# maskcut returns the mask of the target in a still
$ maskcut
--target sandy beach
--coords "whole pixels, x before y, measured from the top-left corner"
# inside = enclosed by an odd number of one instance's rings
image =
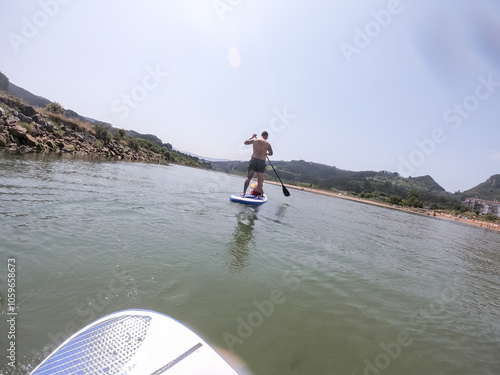
[[[341,192],[328,191],[316,189],[301,187],[285,184],[285,187],[296,190],[300,190],[323,195],[359,202],[360,203],[373,205],[403,211],[428,217],[434,219],[440,219],[458,222],[477,227],[496,231],[500,233],[500,226],[497,224],[490,223],[483,221],[442,213],[438,211],[419,208],[413,208],[388,204],[386,203],[355,197],[349,196]],[[280,183],[273,181],[266,181],[266,183],[281,185]]]

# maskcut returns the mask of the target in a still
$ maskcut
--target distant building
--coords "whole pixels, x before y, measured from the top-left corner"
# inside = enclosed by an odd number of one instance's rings
[[[480,214],[489,214],[500,217],[500,202],[494,201],[490,201],[474,198],[467,198],[461,203],[465,206],[468,207],[471,211],[475,211],[479,210]]]

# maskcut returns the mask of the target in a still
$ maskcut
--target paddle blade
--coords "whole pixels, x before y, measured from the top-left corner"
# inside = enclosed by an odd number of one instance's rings
[[[283,190],[283,193],[286,197],[290,196],[290,193],[287,188],[283,185],[282,186]]]

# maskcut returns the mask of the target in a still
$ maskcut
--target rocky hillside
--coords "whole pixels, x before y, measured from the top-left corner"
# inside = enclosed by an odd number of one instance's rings
[[[23,153],[46,153],[50,152],[139,161],[161,163],[173,163],[202,168],[211,168],[210,163],[193,156],[173,150],[172,144],[164,143],[154,135],[145,135],[132,131],[115,128],[111,125],[82,116],[75,112],[34,94],[11,83],[6,75],[0,72],[0,150]]]
[[[493,175],[484,182],[480,184],[473,188],[463,192],[462,195],[463,199],[468,198],[479,198],[481,199],[495,201],[495,200],[500,201],[500,174],[495,174],[497,175]]]
[[[89,155],[114,158],[155,162],[162,162],[165,158],[149,154],[125,147],[117,141],[111,140],[105,143],[98,139],[92,125],[70,119],[60,115],[26,105],[20,99],[0,93],[0,146],[12,152],[33,153],[55,152],[60,153],[71,153],[77,155]]]
[[[19,153],[47,153],[70,154],[77,156],[88,156],[124,160],[158,163],[173,163],[202,168],[211,168],[210,164],[199,159],[158,145],[146,139],[127,136],[125,131],[110,132],[107,127],[102,124],[94,124],[79,117],[68,117],[61,113],[55,113],[46,108],[39,108],[28,105],[20,99],[0,90],[0,150]]]

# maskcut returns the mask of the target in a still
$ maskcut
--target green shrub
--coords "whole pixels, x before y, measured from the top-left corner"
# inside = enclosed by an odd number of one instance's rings
[[[486,221],[495,223],[499,221],[500,219],[500,218],[497,217],[493,215],[489,214],[485,215],[483,217]]]
[[[403,205],[411,207],[419,208],[423,208],[423,204],[420,200],[420,193],[419,191],[414,189],[409,191],[408,196],[406,200],[403,200]]]
[[[103,141],[104,142],[108,142],[111,140],[112,136],[110,132],[106,126],[102,124],[96,124],[94,127],[94,129],[96,133],[96,138]]]
[[[10,116],[11,113],[10,112],[7,107],[8,106],[6,106],[2,103],[0,103],[0,107],[2,107],[4,109],[7,116]]]
[[[122,129],[118,129],[117,131],[113,133],[113,135],[114,139],[118,140],[118,141],[123,139],[126,135],[126,130]]]
[[[64,130],[54,127],[53,134],[58,137],[61,138],[64,136]]]
[[[402,198],[396,195],[392,195],[389,199],[389,202],[390,204],[401,205],[403,201]]]
[[[128,146],[132,149],[136,151],[138,151],[140,146],[138,141],[137,138],[135,138],[131,137],[131,138],[127,140]]]
[[[56,102],[50,102],[52,103],[48,103],[45,108],[50,112],[58,114],[64,114],[65,111],[61,104],[60,104]]]
[[[22,127],[26,129],[29,134],[32,134],[33,130],[33,129],[32,125],[25,122],[18,122],[17,124]]]

